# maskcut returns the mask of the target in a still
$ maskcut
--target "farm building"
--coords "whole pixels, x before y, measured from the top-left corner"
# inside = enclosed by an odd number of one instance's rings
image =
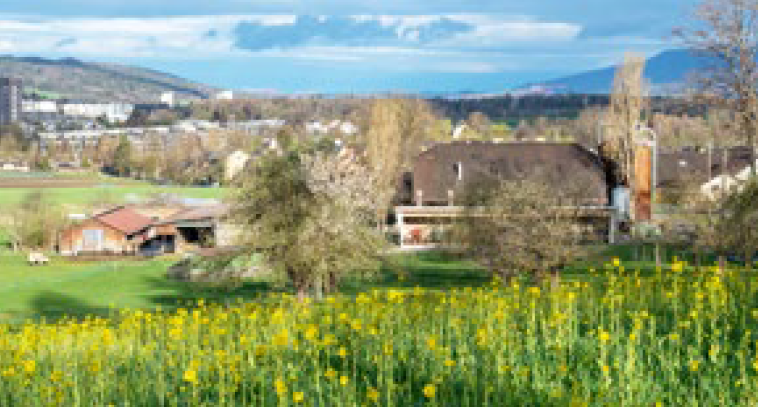
[[[225,225],[221,221],[228,211],[228,206],[221,204],[215,204],[188,208],[155,223],[154,227],[156,236],[160,236],[162,241],[168,242],[174,250],[181,252],[197,249],[228,245],[224,236]]]
[[[579,198],[578,207],[582,209],[582,221],[606,239],[613,242],[618,223],[617,212],[611,204],[613,186],[607,165],[597,154],[577,144],[562,143],[522,142],[507,143],[472,141],[458,141],[433,146],[415,158],[412,173],[405,176],[399,193],[401,205],[394,207],[400,246],[437,246],[444,243],[446,230],[463,215],[467,194],[498,180],[539,179],[557,190],[562,190]]]
[[[130,255],[140,253],[153,237],[151,227],[153,220],[134,211],[124,206],[118,206],[109,210],[91,216],[64,231],[60,240],[59,249],[62,255],[103,254]]]

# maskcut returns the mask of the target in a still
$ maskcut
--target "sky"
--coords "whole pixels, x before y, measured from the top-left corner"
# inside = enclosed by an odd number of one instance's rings
[[[672,28],[686,24],[697,0],[180,0],[0,0],[0,54],[77,58],[89,61],[126,63],[157,69],[222,88],[283,92],[469,91],[498,92],[521,85],[616,64],[628,50],[651,56],[677,45],[669,38]]]

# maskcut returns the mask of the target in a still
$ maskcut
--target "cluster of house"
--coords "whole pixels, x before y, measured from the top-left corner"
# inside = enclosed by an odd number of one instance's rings
[[[405,174],[399,184],[394,210],[394,227],[401,247],[422,247],[446,244],[446,234],[455,219],[465,215],[463,203],[471,188],[491,180],[508,179],[522,179],[538,173],[557,193],[570,188],[581,191],[575,204],[589,233],[612,244],[619,238],[619,231],[630,216],[643,221],[655,220],[652,208],[652,191],[659,193],[680,187],[684,183],[700,186],[704,194],[713,192],[727,180],[737,182],[750,170],[750,150],[740,147],[707,151],[692,149],[657,152],[655,161],[650,148],[641,146],[636,155],[634,186],[619,185],[612,165],[595,151],[574,143],[455,141],[433,145],[414,158],[411,171]],[[62,253],[71,255],[101,252],[154,254],[180,252],[206,247],[232,246],[236,228],[223,219],[228,209],[224,204],[216,203],[201,205],[133,205],[111,208],[88,217],[64,233],[59,248]],[[251,157],[245,152],[234,152],[227,160],[227,177],[231,178],[243,170]]]
[[[58,250],[62,255],[71,256],[113,254],[111,255],[158,255],[170,253],[182,253],[200,249],[231,245],[235,234],[234,227],[223,221],[228,209],[226,205],[216,202],[197,204],[177,202],[152,203],[115,206],[86,216],[75,216],[79,221],[62,232],[59,241]]]
[[[249,135],[260,135],[264,130],[280,128],[287,124],[285,120],[275,119],[240,121],[230,122],[217,122],[202,120],[182,120],[168,126],[127,127],[107,129],[101,127],[81,130],[63,131],[52,131],[39,133],[40,142],[44,145],[53,145],[92,146],[107,138],[116,138],[125,136],[134,144],[140,144],[145,140],[146,136],[155,135],[170,137],[175,135],[194,134],[204,135],[213,130],[223,130],[244,132]],[[337,121],[326,123],[315,121],[305,124],[305,130],[310,134],[316,135],[331,134],[352,135],[358,132],[358,127],[349,122]]]

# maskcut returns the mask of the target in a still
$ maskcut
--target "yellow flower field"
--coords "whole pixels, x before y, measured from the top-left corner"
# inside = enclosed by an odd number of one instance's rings
[[[375,290],[353,297],[337,296],[320,303],[301,303],[286,295],[273,295],[265,301],[224,306],[200,302],[172,312],[122,311],[110,319],[92,318],[53,324],[0,325],[0,406],[234,406],[362,406],[369,405],[400,406],[428,405],[441,406],[598,406],[758,405],[758,337],[755,325],[758,317],[757,284],[740,273],[720,275],[711,270],[696,275],[679,265],[643,278],[612,263],[596,273],[598,283],[568,283],[552,291],[517,283],[504,285],[494,281],[490,287],[444,291],[408,290]]]

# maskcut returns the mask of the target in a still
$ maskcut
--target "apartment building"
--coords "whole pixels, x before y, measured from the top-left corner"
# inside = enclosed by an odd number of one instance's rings
[[[22,110],[22,82],[20,79],[10,78],[0,78],[0,125],[7,125],[20,121]]]

